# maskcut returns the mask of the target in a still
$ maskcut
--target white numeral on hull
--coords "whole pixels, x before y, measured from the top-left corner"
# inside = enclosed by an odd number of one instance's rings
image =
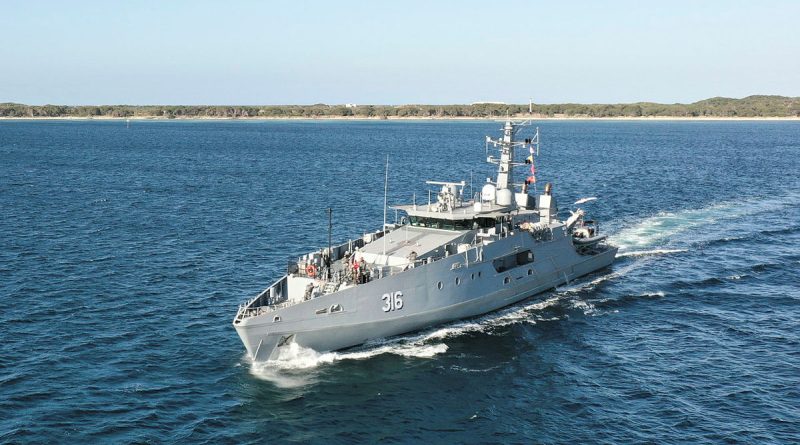
[[[381,297],[384,303],[382,309],[384,312],[388,312],[396,310],[401,310],[403,307],[403,301],[402,299],[403,295],[401,291],[397,291],[392,293],[386,293]]]

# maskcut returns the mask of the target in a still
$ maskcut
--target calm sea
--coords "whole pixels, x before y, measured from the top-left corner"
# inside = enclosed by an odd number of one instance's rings
[[[287,258],[327,244],[327,207],[333,207],[335,242],[381,226],[384,161],[390,155],[389,204],[428,199],[424,180],[472,180],[478,187],[492,171],[484,161],[484,135],[498,135],[499,122],[132,122],[3,121],[0,130],[0,443],[458,443],[798,443],[800,430],[800,122],[543,122],[539,182],[551,181],[563,212],[580,197],[600,197],[585,207],[621,249],[614,267],[489,315],[337,353],[319,354],[303,351],[279,364],[252,366],[231,324],[237,305],[282,275]]]

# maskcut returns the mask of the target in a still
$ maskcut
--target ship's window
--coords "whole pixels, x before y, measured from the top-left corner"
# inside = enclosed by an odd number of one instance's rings
[[[475,278],[475,273],[472,273],[471,275],[471,279],[474,280]]]
[[[476,218],[475,220],[478,224],[479,227],[485,229],[494,228],[496,223],[494,219],[490,218]]]
[[[533,262],[533,253],[529,250],[518,252],[519,253],[511,254],[497,258],[492,262],[494,267],[498,273],[500,273],[519,266]]]
[[[281,317],[280,316],[276,316],[273,318],[273,322],[279,322],[281,321]]]
[[[319,315],[324,314],[326,314],[328,310],[328,308],[323,308],[316,310],[315,314]]]
[[[477,275],[479,279],[481,277],[482,273],[480,270]]]
[[[471,230],[472,228],[472,221],[470,220],[456,220],[455,223],[455,229],[458,230]]]
[[[460,277],[456,277],[455,282],[456,285],[460,285],[461,283],[461,279]]]
[[[443,284],[441,281],[437,283],[437,288],[441,290],[443,288]]]
[[[504,279],[504,284],[509,284],[511,282],[511,278],[508,276],[507,275]]]
[[[340,312],[344,309],[343,308],[340,304],[335,304],[330,307],[330,311],[331,313]]]
[[[408,220],[412,226],[436,228],[450,230],[472,230],[472,220],[449,220],[433,218],[429,218],[414,216],[409,216]]]
[[[532,269],[528,269],[527,273],[529,276],[532,275],[533,272]]]

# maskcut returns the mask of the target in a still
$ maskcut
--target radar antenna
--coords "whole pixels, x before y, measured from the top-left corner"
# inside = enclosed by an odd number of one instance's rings
[[[497,190],[512,189],[514,185],[520,185],[522,190],[526,190],[528,184],[536,184],[534,157],[539,155],[539,130],[537,126],[533,136],[522,141],[515,140],[516,136],[522,129],[531,125],[530,120],[516,122],[509,119],[505,121],[502,138],[486,137],[486,150],[488,155],[489,144],[499,151],[499,159],[491,155],[487,157],[487,162],[498,165],[497,177],[495,183]],[[513,166],[530,165],[530,174],[523,184],[513,184]],[[514,161],[514,148],[527,148],[530,154],[524,162]]]

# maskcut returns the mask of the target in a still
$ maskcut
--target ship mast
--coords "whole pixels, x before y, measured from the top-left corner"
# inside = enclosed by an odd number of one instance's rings
[[[526,164],[514,161],[514,148],[517,146],[524,147],[524,145],[531,143],[538,145],[538,129],[534,139],[530,139],[523,142],[518,142],[514,140],[515,135],[524,127],[530,125],[530,121],[514,122],[509,119],[505,121],[502,138],[495,139],[487,135],[486,140],[487,144],[492,144],[496,149],[499,145],[500,156],[499,160],[490,155],[486,161],[498,165],[498,171],[495,185],[497,190],[510,189],[513,193],[513,167],[516,165],[524,165]]]

